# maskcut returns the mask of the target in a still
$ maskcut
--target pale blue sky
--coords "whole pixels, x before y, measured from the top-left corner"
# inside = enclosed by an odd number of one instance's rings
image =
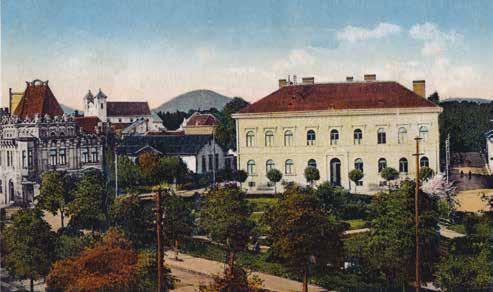
[[[429,93],[437,89],[442,96],[476,96],[493,98],[493,83],[489,80],[493,61],[493,1],[230,1],[58,0],[1,0],[2,96],[5,100],[9,86],[19,91],[25,87],[24,80],[49,79],[52,90],[62,103],[81,108],[82,97],[88,89],[96,90],[101,87],[112,99],[128,100],[148,99],[153,107],[180,93],[199,88],[212,89],[227,95],[241,96],[252,101],[268,94],[277,87],[277,79],[290,75],[313,76],[320,81],[339,81],[352,74],[359,80],[364,73],[376,73],[378,79],[397,80],[409,87],[413,79],[426,79]]]

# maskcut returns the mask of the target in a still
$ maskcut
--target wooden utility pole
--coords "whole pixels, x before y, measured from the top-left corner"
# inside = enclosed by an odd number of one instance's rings
[[[162,292],[163,290],[162,276],[163,264],[163,257],[162,250],[161,235],[162,233],[161,228],[162,220],[161,197],[161,190],[158,190],[155,195],[156,211],[156,233],[157,239],[156,243],[157,261],[157,291]]]
[[[415,185],[416,183],[415,190],[415,241],[416,239],[415,246],[416,249],[415,254],[415,279],[416,291],[419,292],[420,290],[420,259],[419,236],[419,191],[420,179],[419,175],[420,169],[420,160],[419,143],[422,138],[416,136],[416,152],[414,155],[416,158],[416,180]]]

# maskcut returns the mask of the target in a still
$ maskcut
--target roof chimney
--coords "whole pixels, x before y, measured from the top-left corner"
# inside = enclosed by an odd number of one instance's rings
[[[315,81],[314,77],[303,77],[302,80],[302,84],[305,85],[310,84],[314,84],[315,82]]]
[[[279,88],[281,88],[287,86],[287,80],[285,79],[279,79]]]
[[[413,83],[413,89],[414,93],[424,98],[425,98],[426,94],[426,84],[425,80],[414,80]]]
[[[376,81],[376,74],[365,74],[364,77],[364,81]]]
[[[354,81],[354,77],[352,76],[347,76],[346,79],[347,82],[353,82]]]

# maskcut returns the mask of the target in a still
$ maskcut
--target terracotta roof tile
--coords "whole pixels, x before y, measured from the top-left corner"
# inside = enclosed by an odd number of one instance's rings
[[[286,86],[281,88],[267,96],[242,109],[239,113],[258,113],[275,112],[298,111],[307,111],[337,109],[361,109],[384,108],[403,108],[426,107],[438,107],[435,104],[420,96],[398,83],[391,81],[374,81],[370,82],[357,82],[331,83],[307,85],[296,85]]]
[[[218,124],[218,120],[211,114],[201,114],[195,113],[197,114],[192,115],[186,124],[187,127],[200,126],[211,126],[216,125]]]
[[[27,82],[27,86],[23,96],[21,100],[15,110],[14,115],[24,118],[27,117],[33,118],[37,114],[43,116],[47,114],[53,117],[56,116],[62,116],[64,112],[48,85],[48,82],[43,82],[39,80],[35,80],[31,82]]]
[[[96,134],[97,132],[98,123],[102,122],[101,121],[98,117],[75,117],[75,121],[78,127],[82,129],[84,133],[89,134]]]
[[[151,111],[147,102],[107,102],[107,116],[138,116],[151,115]]]

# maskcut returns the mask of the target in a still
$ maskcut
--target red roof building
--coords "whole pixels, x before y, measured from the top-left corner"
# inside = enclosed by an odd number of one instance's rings
[[[184,130],[186,135],[211,135],[214,131],[215,127],[218,125],[218,121],[216,117],[211,114],[203,114],[196,112],[189,118],[184,120],[182,127]]]
[[[438,107],[435,104],[420,96],[398,83],[393,81],[366,81],[364,82],[326,83],[314,84],[287,85],[280,88],[276,91],[242,109],[239,113],[258,113],[279,112],[302,111],[336,110],[355,109],[399,108]]]
[[[78,127],[82,130],[84,134],[98,134],[101,121],[98,117],[75,117],[75,121]]]
[[[26,82],[27,86],[22,98],[17,106],[13,115],[23,118],[27,117],[32,118],[37,114],[42,116],[47,115],[52,117],[57,116],[62,116],[64,112],[48,85],[48,81],[35,80],[31,82]]]
[[[150,116],[151,112],[149,106],[147,102],[107,102],[107,117],[130,116]]]

